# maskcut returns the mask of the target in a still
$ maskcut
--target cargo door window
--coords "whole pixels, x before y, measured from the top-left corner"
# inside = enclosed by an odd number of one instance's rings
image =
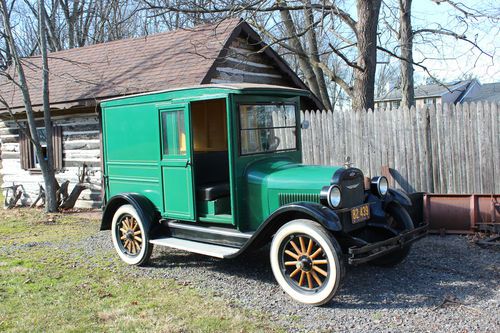
[[[181,156],[186,155],[186,135],[184,113],[183,109],[178,111],[164,112],[162,114],[162,129],[164,134],[163,137],[163,155],[179,155]]]

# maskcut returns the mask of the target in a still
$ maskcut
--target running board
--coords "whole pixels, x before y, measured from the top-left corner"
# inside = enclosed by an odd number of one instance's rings
[[[218,245],[204,243],[182,239],[171,237],[165,238],[153,239],[149,242],[155,245],[164,246],[187,251],[219,258],[225,258],[233,255],[240,250],[237,248],[229,247]]]
[[[179,238],[196,242],[207,243],[218,245],[225,247],[230,247],[241,248],[251,237],[253,233],[244,233],[232,228],[226,228],[205,224],[193,223],[191,222],[185,223],[173,221],[167,221],[168,229],[168,236],[175,238]]]

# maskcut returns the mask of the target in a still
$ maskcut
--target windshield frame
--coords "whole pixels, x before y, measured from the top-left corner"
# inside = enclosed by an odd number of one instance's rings
[[[299,151],[299,146],[300,142],[299,138],[300,132],[299,128],[300,122],[300,112],[297,103],[291,102],[263,101],[244,101],[246,102],[241,101],[241,102],[236,103],[237,110],[238,126],[237,140],[238,144],[238,152],[240,157],[244,157],[251,156],[269,154],[276,153],[295,152]],[[293,148],[264,151],[247,153],[242,153],[242,131],[264,129],[283,129],[285,128],[290,128],[294,129],[295,143],[295,147]],[[291,106],[294,108],[295,124],[294,126],[287,126],[265,127],[257,127],[247,128],[243,129],[241,119],[241,106],[257,106],[262,105],[270,106],[274,105],[279,106]]]

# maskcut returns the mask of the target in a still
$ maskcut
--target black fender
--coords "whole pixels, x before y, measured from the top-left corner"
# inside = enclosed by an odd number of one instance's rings
[[[158,211],[151,201],[141,194],[135,193],[122,193],[112,197],[107,203],[104,209],[102,217],[100,230],[110,230],[113,217],[114,214],[119,207],[125,204],[129,204],[133,206],[139,215],[139,216],[144,223],[147,230],[149,231],[152,225],[159,220],[159,213]]]
[[[402,191],[393,188],[389,188],[388,192],[385,196],[381,198],[370,191],[366,191],[365,194],[366,195],[365,202],[370,203],[370,212],[372,221],[385,221],[385,213],[389,205],[393,204],[403,207],[408,210],[408,208],[412,206],[412,202],[408,195]]]
[[[397,189],[391,188],[388,189],[388,193],[386,196],[384,201],[389,202],[394,201],[405,207],[407,207],[412,206],[412,202],[409,196],[403,191]]]
[[[321,224],[326,229],[331,232],[340,232],[342,228],[341,222],[339,216],[330,208],[317,203],[305,202],[297,202],[282,206],[272,213],[260,226],[239,251],[230,257],[235,257],[246,251],[251,246],[257,248],[266,244],[281,226],[292,220],[299,219],[308,219],[313,220]]]

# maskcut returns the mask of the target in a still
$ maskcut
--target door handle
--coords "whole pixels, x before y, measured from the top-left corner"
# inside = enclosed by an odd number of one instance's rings
[[[187,160],[186,163],[185,167],[192,166],[192,164],[190,160]]]

